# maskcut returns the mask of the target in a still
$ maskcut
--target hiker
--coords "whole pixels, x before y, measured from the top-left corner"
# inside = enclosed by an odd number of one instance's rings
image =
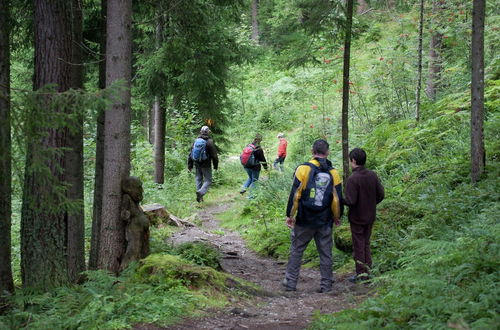
[[[260,145],[262,138],[261,134],[257,133],[252,143],[248,144],[244,149],[242,154],[240,157],[241,162],[246,172],[247,172],[248,178],[243,185],[241,191],[240,189],[240,194],[244,194],[248,188],[252,188],[255,186],[255,182],[258,181],[261,169],[261,164],[267,171],[268,167],[267,162],[265,158],[263,150]]]
[[[350,277],[349,281],[354,283],[360,280],[367,280],[370,268],[372,267],[370,244],[370,238],[374,221],[376,217],[376,205],[384,199],[384,189],[376,173],[364,167],[366,160],[366,154],[364,150],[359,148],[354,148],[349,154],[350,167],[352,168],[352,175],[346,180],[344,203],[349,207],[348,218],[350,225],[352,236],[353,252],[356,274]]]
[[[278,154],[276,159],[273,164],[273,168],[275,169],[282,170],[284,161],[286,157],[287,153],[286,152],[288,143],[284,136],[284,133],[279,133],[277,136],[278,140],[279,138]]]
[[[196,187],[196,202],[203,202],[203,197],[207,192],[212,181],[212,163],[214,171],[218,169],[218,157],[215,145],[209,134],[212,132],[208,126],[203,126],[200,131],[200,135],[195,140],[190,151],[188,159],[188,171],[191,172],[194,164],[196,171],[195,177]]]
[[[321,276],[320,287],[316,292],[323,293],[331,291],[333,282],[332,261],[332,227],[334,222],[338,227],[343,209],[342,202],[342,184],[340,176],[327,157],[329,153],[329,145],[327,141],[321,139],[314,142],[312,149],[313,158],[296,169],[286,211],[286,225],[292,229],[290,254],[283,283],[286,291],[295,291],[298,279],[303,253],[310,241],[314,238],[320,259],[320,270]]]

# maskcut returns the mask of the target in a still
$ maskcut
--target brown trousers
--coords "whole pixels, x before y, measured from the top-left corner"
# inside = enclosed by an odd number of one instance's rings
[[[371,253],[370,246],[370,240],[373,224],[365,225],[350,223],[351,233],[352,233],[353,255],[354,259],[356,263],[356,274],[368,273],[372,265]]]

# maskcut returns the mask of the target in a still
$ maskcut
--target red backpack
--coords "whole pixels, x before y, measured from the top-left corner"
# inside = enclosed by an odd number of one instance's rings
[[[245,167],[252,167],[259,164],[259,163],[255,158],[254,152],[256,149],[255,145],[251,144],[248,144],[243,150],[242,155],[241,153],[240,158],[241,164]]]

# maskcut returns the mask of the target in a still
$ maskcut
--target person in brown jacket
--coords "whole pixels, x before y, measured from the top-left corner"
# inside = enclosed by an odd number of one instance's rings
[[[369,279],[367,275],[372,265],[370,245],[370,240],[372,229],[376,216],[376,205],[384,199],[384,189],[376,173],[364,167],[366,160],[366,154],[364,150],[359,148],[354,148],[349,154],[350,166],[353,172],[346,182],[344,198],[343,203],[349,207],[348,217],[352,235],[353,253],[356,264],[356,274],[348,279],[353,282]]]

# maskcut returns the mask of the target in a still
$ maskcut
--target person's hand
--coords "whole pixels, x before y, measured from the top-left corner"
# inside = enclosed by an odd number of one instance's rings
[[[340,218],[334,218],[333,221],[335,225],[335,226],[339,226],[341,225],[341,221]]]
[[[293,217],[287,217],[286,220],[286,225],[290,228],[292,229],[294,227],[295,223],[295,218]]]

